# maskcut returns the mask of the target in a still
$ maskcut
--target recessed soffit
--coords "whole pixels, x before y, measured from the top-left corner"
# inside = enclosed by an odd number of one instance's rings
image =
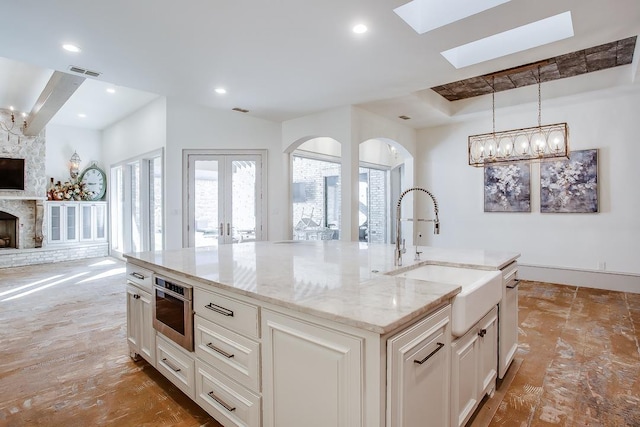
[[[632,62],[637,36],[628,38],[570,53],[529,64],[434,87],[430,88],[449,101],[455,101],[517,88],[537,84],[538,65],[539,65],[541,82],[546,82],[628,64]]]

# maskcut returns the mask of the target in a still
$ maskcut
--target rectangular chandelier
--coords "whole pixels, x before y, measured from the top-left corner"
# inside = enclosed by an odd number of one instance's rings
[[[513,162],[538,161],[569,157],[569,143],[567,122],[549,125],[544,125],[527,128],[468,136],[468,152],[469,166],[482,167],[493,164]]]

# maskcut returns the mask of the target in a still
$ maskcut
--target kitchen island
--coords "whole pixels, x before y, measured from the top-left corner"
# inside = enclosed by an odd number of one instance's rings
[[[309,425],[379,426],[390,425],[410,425],[427,414],[432,425],[458,425],[458,409],[452,410],[450,405],[452,360],[451,303],[461,290],[459,284],[432,282],[402,277],[402,273],[421,265],[432,264],[497,271],[511,266],[519,254],[477,250],[461,250],[421,247],[421,260],[415,262],[413,253],[405,253],[402,267],[393,267],[393,246],[331,241],[285,241],[247,243],[216,247],[127,254],[130,302],[129,341],[132,352],[145,358],[224,425],[288,426]],[[157,277],[193,288],[195,352],[187,351],[149,327],[153,316],[153,284]],[[416,367],[422,370],[419,379],[407,371]]]

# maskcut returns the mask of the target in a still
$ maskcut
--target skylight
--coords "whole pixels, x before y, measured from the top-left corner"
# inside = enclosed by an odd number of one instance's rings
[[[569,10],[563,13],[519,27],[450,49],[441,53],[454,67],[458,69],[536,47],[574,36],[571,14]]]
[[[497,6],[511,0],[487,0],[483,1],[473,0],[414,0],[394,9],[394,12],[416,31],[419,35],[457,21]]]

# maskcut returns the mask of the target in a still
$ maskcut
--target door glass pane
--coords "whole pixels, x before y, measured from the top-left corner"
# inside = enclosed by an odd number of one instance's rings
[[[82,239],[92,239],[92,218],[91,214],[92,206],[82,206]]]
[[[97,239],[104,239],[105,237],[106,226],[105,225],[105,207],[106,206],[102,205],[95,206],[95,210],[96,236]]]
[[[66,205],[66,225],[67,231],[66,236],[67,240],[76,240],[76,206],[70,206]]]
[[[151,241],[152,246],[151,250],[163,250],[163,236],[162,185],[162,160],[161,155],[150,160],[150,181],[149,179],[150,187],[150,235],[152,236]]]
[[[51,241],[61,241],[61,225],[62,221],[61,216],[61,206],[51,206]]]
[[[129,165],[131,173],[131,188],[130,186],[131,194],[131,250],[134,252],[143,251],[142,244],[143,240],[142,236],[141,219],[142,221],[141,210],[140,179],[140,166],[138,162],[136,162]]]
[[[232,219],[231,223],[233,224],[232,243],[239,243],[257,240],[256,239],[256,161],[250,161],[234,160],[232,163],[231,189]]]
[[[192,224],[195,230],[195,247],[218,245],[219,207],[219,174],[220,166],[218,160],[196,160],[194,163],[194,171],[195,175],[194,188],[191,193],[194,198],[194,210],[195,224]]]

